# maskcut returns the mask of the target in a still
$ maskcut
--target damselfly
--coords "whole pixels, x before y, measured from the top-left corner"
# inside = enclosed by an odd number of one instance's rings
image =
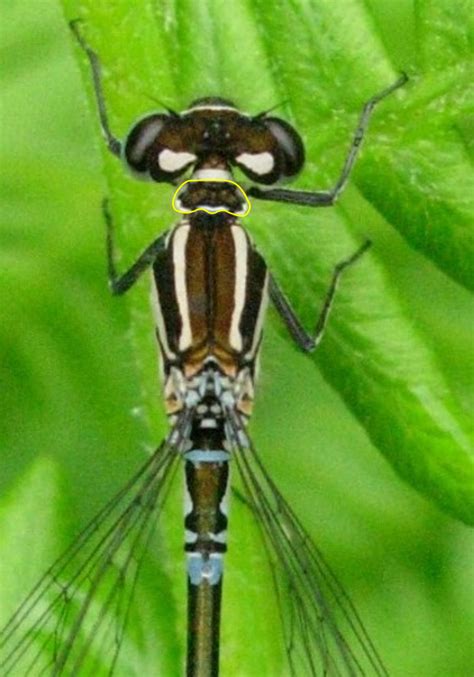
[[[147,268],[152,272],[158,338],[163,364],[165,403],[171,431],[145,465],[107,505],[41,579],[1,633],[1,674],[109,674],[119,667],[121,646],[141,564],[180,458],[185,462],[185,543],[188,590],[187,675],[218,675],[220,613],[230,488],[230,461],[237,467],[245,493],[241,498],[255,515],[274,568],[274,580],[280,605],[288,664],[292,674],[386,674],[386,670],[349,599],[265,469],[246,430],[252,411],[256,370],[267,298],[271,299],[299,347],[311,352],[322,338],[340,275],[370,246],[366,241],[354,254],[336,266],[314,333],[308,335],[239,221],[249,210],[248,197],[312,206],[331,206],[346,185],[374,105],[407,81],[405,76],[366,103],[340,177],[331,191],[311,193],[278,188],[242,187],[233,180],[232,167],[238,167],[250,180],[265,186],[295,176],[304,165],[304,149],[299,134],[288,123],[267,113],[251,116],[240,112],[232,102],[214,96],[194,101],[185,112],[150,113],[135,124],[122,144],[110,131],[101,82],[99,61],[73,23],[73,29],[90,62],[102,128],[108,147],[137,176],[177,186],[173,206],[184,215],[171,230],[157,238],[122,276],[116,272],[111,214],[105,203],[109,276],[113,294],[125,294]]]

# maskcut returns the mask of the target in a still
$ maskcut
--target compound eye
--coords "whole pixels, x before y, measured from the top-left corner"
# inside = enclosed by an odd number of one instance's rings
[[[276,142],[278,158],[277,163],[279,167],[279,178],[291,177],[297,174],[301,169],[304,163],[305,157],[303,142],[301,138],[294,128],[286,122],[278,118],[269,117],[265,117],[261,120],[272,135]]]
[[[158,114],[151,114],[140,120],[131,130],[124,145],[123,157],[127,166],[137,178],[150,179],[159,182],[171,182],[197,160],[196,156],[183,147],[180,135],[181,119],[177,116]]]
[[[162,114],[153,114],[145,117],[135,124],[130,131],[125,142],[123,152],[123,158],[127,166],[133,172],[146,178],[149,173],[150,165],[150,153],[157,141],[161,131],[168,120],[169,116]]]

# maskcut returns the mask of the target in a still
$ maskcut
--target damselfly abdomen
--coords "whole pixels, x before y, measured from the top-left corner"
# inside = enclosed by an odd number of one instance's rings
[[[340,274],[366,251],[368,243],[336,267],[314,334],[305,331],[240,222],[249,209],[247,196],[313,206],[331,205],[345,186],[374,104],[405,82],[405,76],[366,104],[341,176],[331,192],[311,193],[252,186],[245,190],[233,181],[232,167],[238,167],[250,180],[267,186],[298,173],[304,164],[304,148],[298,133],[287,122],[264,113],[253,117],[240,112],[233,103],[216,97],[197,100],[184,112],[152,113],[136,123],[122,145],[109,130],[97,58],[74,29],[91,62],[104,135],[112,153],[121,157],[135,174],[177,186],[189,174],[191,178],[176,191],[174,206],[184,215],[170,231],[158,237],[123,276],[115,270],[112,220],[107,203],[103,208],[108,228],[108,258],[111,287],[115,294],[124,294],[148,268],[152,271],[158,338],[163,364],[165,405],[171,426],[169,435],[129,484],[109,503],[59,561],[52,566],[1,633],[3,674],[107,674],[119,666],[122,640],[140,566],[179,458],[185,462],[185,543],[188,589],[188,675],[217,675],[219,667],[219,627],[230,487],[230,464],[236,465],[246,494],[242,498],[257,518],[267,549],[276,565],[274,576],[279,596],[289,669],[294,674],[385,674],[386,670],[348,598],[261,463],[245,428],[253,406],[255,376],[267,297],[271,299],[297,342],[305,350],[313,350],[321,340]]]

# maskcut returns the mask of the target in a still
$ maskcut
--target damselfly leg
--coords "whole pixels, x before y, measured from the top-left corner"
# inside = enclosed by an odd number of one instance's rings
[[[372,113],[377,104],[389,96],[408,82],[408,76],[404,73],[391,85],[369,99],[364,105],[347,155],[341,173],[334,186],[329,191],[300,191],[280,188],[262,189],[254,185],[247,191],[250,196],[260,199],[304,206],[319,207],[333,206],[344,189],[354,166],[367,131]]]
[[[368,239],[353,255],[337,264],[334,269],[330,283],[324,299],[322,308],[318,316],[313,334],[307,332],[282,291],[279,287],[272,274],[270,275],[269,286],[269,295],[275,307],[285,323],[291,335],[298,346],[306,352],[311,352],[318,346],[323,337],[324,333],[331,310],[337,289],[339,281],[344,272],[360,259],[372,244]]]
[[[85,53],[89,61],[93,80],[93,84],[96,97],[97,108],[100,120],[100,126],[107,146],[111,153],[119,157],[121,152],[122,144],[120,140],[113,134],[110,128],[105,98],[103,94],[102,86],[101,63],[98,55],[83,38],[80,28],[81,23],[81,19],[74,19],[69,25],[82,49]]]
[[[127,292],[135,283],[140,278],[142,274],[152,266],[158,255],[165,250],[165,240],[166,234],[159,235],[142,253],[127,271],[122,274],[117,272],[115,261],[116,259],[114,239],[114,230],[113,221],[109,206],[108,199],[103,199],[102,208],[104,219],[106,226],[106,243],[107,267],[109,286],[113,295],[121,295]]]

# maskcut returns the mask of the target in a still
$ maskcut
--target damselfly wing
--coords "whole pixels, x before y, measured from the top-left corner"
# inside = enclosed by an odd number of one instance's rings
[[[185,543],[188,597],[187,674],[202,677],[219,673],[220,613],[227,536],[231,465],[239,472],[244,500],[257,520],[272,567],[279,603],[289,672],[296,675],[386,674],[385,668],[347,595],[266,471],[246,430],[253,405],[256,370],[267,299],[272,301],[299,347],[310,352],[321,340],[341,273],[367,250],[368,242],[336,267],[313,335],[306,332],[240,222],[248,211],[248,197],[313,206],[332,205],[346,184],[374,105],[407,81],[405,76],[369,101],[364,108],[341,175],[331,191],[310,193],[279,188],[241,187],[233,179],[232,169],[237,166],[250,181],[266,186],[297,175],[304,163],[304,147],[298,132],[285,121],[264,113],[253,117],[241,112],[232,102],[213,96],[193,102],[184,112],[152,113],[138,120],[122,144],[110,131],[101,84],[99,58],[84,41],[75,22],[74,31],[91,64],[102,128],[108,146],[137,176],[178,186],[189,175],[176,193],[174,205],[183,216],[170,231],[158,237],[122,276],[116,272],[112,220],[107,202],[104,207],[107,230],[109,276],[112,292],[119,295],[129,290],[144,271],[151,269],[157,323],[156,331],[163,364],[165,406],[171,429],[166,439],[128,484],[112,499],[57,562],[43,576],[0,635],[2,675],[110,674],[120,672],[121,648],[134,595],[136,581],[175,472],[185,463]]]

